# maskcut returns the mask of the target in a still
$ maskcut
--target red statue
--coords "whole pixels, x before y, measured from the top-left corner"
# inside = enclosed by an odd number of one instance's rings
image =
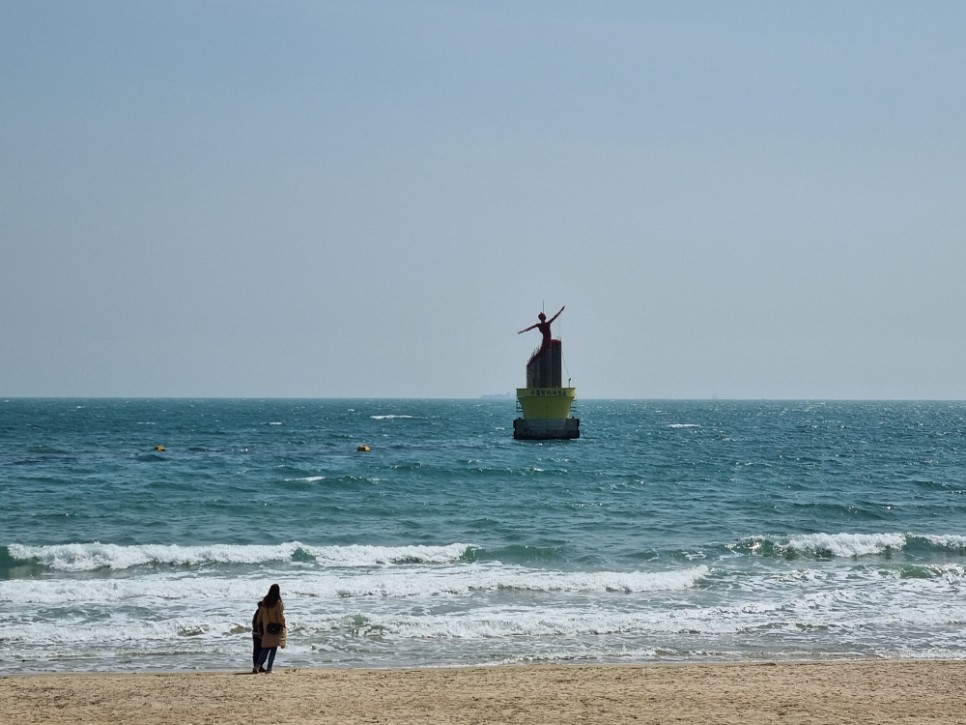
[[[546,316],[542,311],[538,316],[539,322],[518,332],[520,334],[538,328],[542,335],[541,351],[550,347],[551,343],[551,323],[561,314],[565,307],[563,305],[560,310],[552,317],[547,321]]]

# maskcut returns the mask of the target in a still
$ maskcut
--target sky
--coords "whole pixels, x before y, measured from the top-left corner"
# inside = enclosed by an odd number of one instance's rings
[[[930,1],[487,1],[0,0],[0,396],[375,397],[469,398],[510,392],[525,384],[525,364],[540,334],[516,332],[567,306],[552,330],[563,342],[565,373],[581,398],[966,399],[966,3]]]

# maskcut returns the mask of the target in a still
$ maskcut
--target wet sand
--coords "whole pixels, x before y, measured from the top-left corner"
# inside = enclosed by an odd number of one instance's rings
[[[492,723],[522,724],[651,723],[674,724],[839,723],[966,723],[966,661],[858,661],[854,662],[611,666],[528,666],[452,669],[336,670],[280,669],[270,675],[253,675],[247,671],[202,673],[29,675],[0,677],[0,723],[182,725],[200,723],[313,723],[418,725]]]

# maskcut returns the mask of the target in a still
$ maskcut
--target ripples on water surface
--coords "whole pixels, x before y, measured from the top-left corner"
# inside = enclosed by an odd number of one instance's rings
[[[0,401],[0,475],[6,510],[0,541],[1,672],[245,667],[250,645],[247,629],[254,603],[274,580],[281,584],[292,626],[289,646],[278,661],[289,666],[428,666],[537,661],[629,662],[848,657],[962,657],[966,652],[966,605],[961,603],[966,560],[966,403],[577,401],[583,436],[579,441],[519,442],[512,440],[513,401],[341,400],[14,400]]]

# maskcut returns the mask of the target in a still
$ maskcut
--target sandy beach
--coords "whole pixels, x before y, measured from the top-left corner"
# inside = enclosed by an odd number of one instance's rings
[[[0,685],[0,720],[4,723],[116,723],[163,724],[270,722],[275,723],[403,724],[450,723],[695,723],[707,724],[802,723],[966,723],[966,661],[862,661],[856,662],[611,666],[530,666],[454,669],[342,670],[281,669],[271,675],[252,675],[243,671],[182,674],[98,674],[6,676]]]

